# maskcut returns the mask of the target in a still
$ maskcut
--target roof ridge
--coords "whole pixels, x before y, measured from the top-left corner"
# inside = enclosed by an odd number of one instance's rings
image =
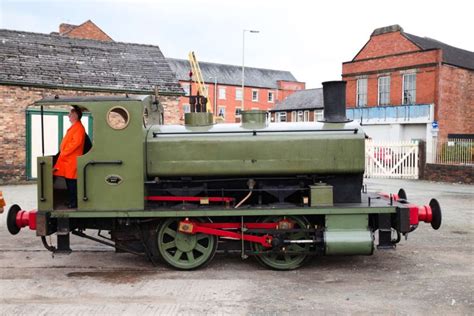
[[[291,73],[291,71],[287,70],[279,70],[275,69],[263,68],[255,67],[245,66],[245,70],[252,69],[264,70],[269,71],[282,72],[286,72]],[[238,68],[242,68],[242,65],[237,65],[221,63],[211,62],[203,61],[199,61],[200,64],[204,63],[209,64],[226,66],[230,66]],[[164,58],[178,61],[188,62],[188,60],[179,58],[167,57]]]
[[[6,29],[1,29],[0,27],[0,32],[6,31],[11,33],[24,34],[29,34],[36,35],[53,38],[58,39],[73,41],[90,42],[94,43],[98,43],[106,45],[113,45],[117,44],[126,45],[130,45],[146,47],[150,47],[157,48],[161,51],[160,47],[158,45],[144,44],[127,42],[113,41],[105,41],[92,39],[76,38],[67,37],[56,34],[50,34],[42,33],[27,31],[22,31]]]

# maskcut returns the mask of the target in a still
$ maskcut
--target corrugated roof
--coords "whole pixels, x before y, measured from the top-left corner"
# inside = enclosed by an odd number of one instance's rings
[[[443,62],[453,65],[465,68],[474,70],[474,52],[457,48],[433,39],[425,37],[421,37],[403,32],[402,34],[422,49],[424,50],[431,49],[441,49],[443,53]]]
[[[302,90],[295,92],[277,104],[271,111],[281,111],[297,110],[320,109],[324,109],[323,92],[323,88],[317,88],[313,89]]]
[[[219,84],[234,85],[238,86],[241,85],[242,79],[242,67],[240,66],[199,61],[199,65],[205,82],[211,83],[213,82],[216,77]],[[297,81],[295,77],[288,71],[274,70],[249,67],[245,67],[245,86],[274,89],[278,88],[277,82],[278,80],[287,81]],[[183,81],[188,81],[189,79],[190,65],[188,60],[171,58],[167,58],[171,67],[176,74],[178,80]]]
[[[62,87],[84,88],[129,91],[153,91],[157,85],[161,94],[167,94],[184,93],[158,46],[81,39],[36,33],[0,29],[0,83],[4,83],[24,85],[42,85]]]

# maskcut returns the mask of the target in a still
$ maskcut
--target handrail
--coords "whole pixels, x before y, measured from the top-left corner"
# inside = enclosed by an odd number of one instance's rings
[[[252,134],[253,136],[257,136],[257,133],[292,133],[315,132],[351,132],[357,135],[358,131],[358,127],[353,129],[332,129],[310,130],[259,130],[237,131],[215,131],[211,132],[205,131],[199,132],[193,131],[195,132],[153,132],[153,137],[155,138],[162,135],[199,135],[222,134]]]
[[[87,193],[87,182],[86,171],[89,166],[98,165],[120,165],[124,162],[121,160],[112,160],[110,161],[90,161],[87,163],[85,165],[83,169],[83,182],[84,180],[83,189],[84,187],[83,194],[83,201],[87,201],[88,200]]]
[[[45,164],[44,160],[43,162],[42,160],[40,163],[40,174],[41,180],[40,184],[41,188],[41,192],[40,201],[44,202],[47,199],[44,196],[44,176],[43,167]]]

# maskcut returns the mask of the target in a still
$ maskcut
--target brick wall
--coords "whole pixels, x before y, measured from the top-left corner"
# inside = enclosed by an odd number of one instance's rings
[[[305,83],[301,82],[286,81],[280,80],[281,81],[277,81],[278,87],[278,100],[283,100],[290,95],[297,91],[304,90],[305,88]]]
[[[359,61],[349,62],[343,63],[343,76],[351,76],[374,73],[385,72],[389,72],[392,70],[400,70],[411,69],[417,67],[430,66],[428,65],[435,66],[438,62],[439,54],[439,50],[433,50],[431,51],[427,51],[413,52],[389,56],[385,56]]]
[[[373,74],[366,75],[362,77],[356,76],[345,76],[343,79],[347,82],[346,91],[346,101],[347,107],[351,108],[356,106],[357,80],[360,78],[367,78],[367,106],[378,106],[378,78],[382,76],[390,76],[390,105],[402,105],[403,76],[406,72],[402,70],[397,71],[383,71]],[[412,70],[416,71],[416,83],[417,87],[416,94],[416,103],[421,104],[428,104],[435,103],[436,93],[436,89],[437,67],[422,67],[420,68],[413,68]]]
[[[438,137],[442,139],[446,138],[448,134],[452,133],[457,134],[474,134],[474,71],[472,71],[448,65],[442,65],[440,73],[440,99],[438,104],[437,115],[439,122],[439,133]]]
[[[401,52],[418,51],[419,49],[417,46],[407,39],[399,32],[392,32],[370,37],[370,39],[363,48],[357,55],[354,59],[357,60],[371,58],[379,56],[396,54]]]
[[[87,21],[82,24],[77,26],[68,24],[61,24],[59,28],[59,35],[75,38],[90,39],[104,41],[114,41],[109,36],[91,21]]]
[[[61,95],[76,96],[99,95],[114,95],[111,93],[97,92],[39,88],[29,87],[8,86],[0,85],[0,158],[0,184],[21,182],[26,180],[26,109],[38,100],[48,96]],[[179,115],[177,109],[178,97],[164,96],[160,96],[160,101],[163,105],[165,110],[165,121],[167,124],[180,122],[178,119]]]
[[[390,76],[390,105],[401,105],[403,92],[403,75],[408,72],[416,72],[416,104],[435,104],[434,120],[439,122],[439,138],[444,139],[449,134],[474,134],[474,75],[474,71],[448,65],[442,63],[443,51],[439,49],[427,50],[422,50],[412,43],[399,32],[393,32],[372,36],[353,61],[343,63],[342,76],[347,83],[346,90],[346,103],[348,108],[356,106],[357,80],[363,78],[367,78],[367,106],[378,106],[378,77],[383,76]]]
[[[436,181],[453,183],[457,183],[474,184],[474,166],[462,166],[452,165],[430,164],[426,164],[424,171],[424,180]]]

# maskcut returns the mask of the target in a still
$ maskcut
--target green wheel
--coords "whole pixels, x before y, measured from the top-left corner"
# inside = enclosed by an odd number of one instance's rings
[[[175,219],[167,219],[159,228],[156,236],[157,246],[160,256],[166,263],[175,268],[183,270],[189,270],[201,267],[208,263],[215,255],[217,247],[217,236],[202,234],[186,234],[178,231],[178,226],[180,219]]]
[[[252,250],[260,252],[263,251],[269,251],[268,254],[257,255],[256,258],[263,266],[278,270],[291,270],[299,268],[306,260],[307,256],[306,252],[310,250],[312,244],[291,244],[286,247],[286,250],[279,252],[272,252],[258,243],[251,243]],[[306,228],[309,223],[304,217],[296,216],[286,216],[286,218],[295,222],[294,229],[302,228]],[[302,232],[296,232],[288,235],[290,240],[298,240],[311,239],[308,233]],[[261,222],[276,222],[284,218],[281,216],[271,216],[263,219]],[[291,254],[284,253],[286,251],[291,252]],[[298,254],[294,252],[302,252],[302,254]]]

